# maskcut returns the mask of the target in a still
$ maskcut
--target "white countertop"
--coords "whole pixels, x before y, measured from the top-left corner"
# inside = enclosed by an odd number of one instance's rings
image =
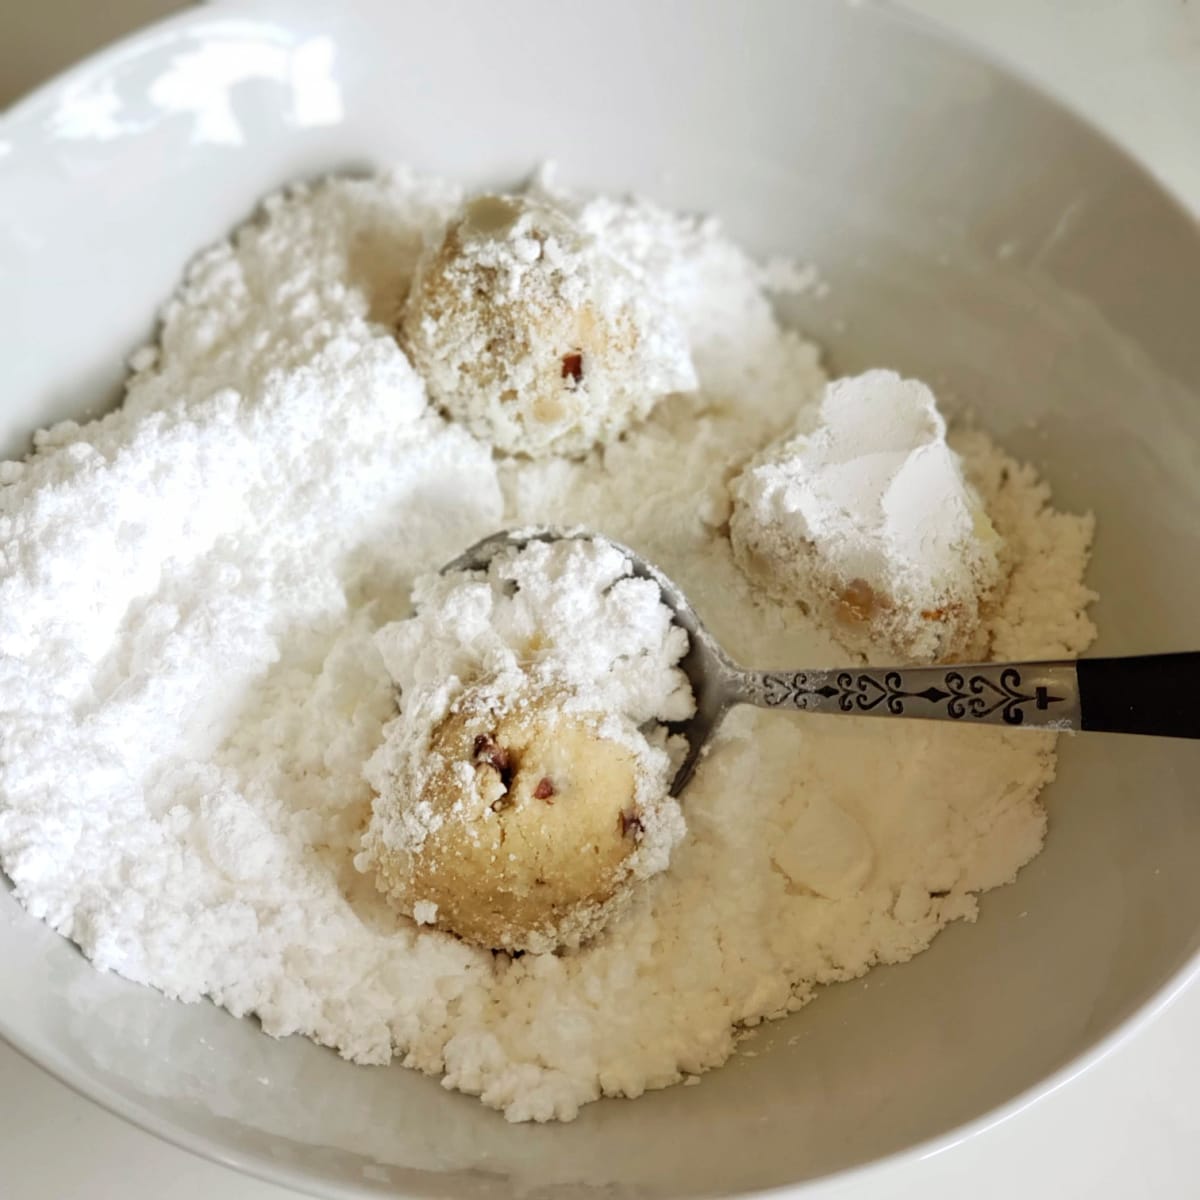
[[[1200,983],[1175,998],[1153,1023],[1119,1047],[1087,1074],[963,1147],[905,1166],[870,1188],[872,1200],[895,1198],[999,1200],[1022,1194],[1104,1200],[1180,1197],[1200,1194]],[[1200,214],[1200,1],[1186,0],[904,0],[904,7],[944,22],[1013,64],[1130,148],[1172,189]],[[103,1112],[0,1045],[0,1195],[6,1200],[282,1200],[297,1193],[251,1180],[175,1149]],[[152,17],[182,7],[177,0],[46,0],[40,5],[5,5],[0,13],[0,107],[44,74]],[[863,1187],[846,1185],[843,1195],[863,1197]]]

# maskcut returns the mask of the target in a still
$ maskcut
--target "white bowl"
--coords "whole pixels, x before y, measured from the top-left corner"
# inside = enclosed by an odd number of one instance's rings
[[[1100,530],[1093,573],[1104,653],[1195,646],[1200,542],[1200,238],[1193,223],[1118,150],[1004,72],[907,21],[842,3],[611,0],[603,6],[526,1],[520,4],[359,5],[329,16],[262,6],[197,10],[119,45],[43,89],[0,123],[0,452],[23,453],[33,426],[99,409],[114,398],[125,352],[141,340],[192,251],[229,230],[264,192],[293,177],[401,160],[476,182],[510,182],[548,155],[581,187],[643,190],[675,205],[714,211],[755,250],[791,252],[816,261],[833,290],[791,314],[827,345],[836,370],[884,364],[923,376],[972,407],[1014,451],[1044,464],[1064,506],[1096,509]],[[1014,885],[986,897],[978,926],[951,928],[917,961],[826,992],[811,1008],[759,1035],[767,1051],[707,1076],[701,1086],[593,1105],[570,1127],[520,1127],[410,1071],[355,1067],[303,1040],[277,1042],[206,1004],[188,1007],[89,968],[76,951],[0,893],[0,1030],[28,1055],[100,1103],[188,1147],[279,1181],[335,1196],[375,1191],[479,1197],[560,1185],[571,1192],[607,1188],[640,1195],[732,1194],[810,1180],[935,1140],[943,1146],[1080,1071],[1186,973],[1200,943],[1198,748],[1190,744],[1097,737],[1064,744],[1047,848]]]

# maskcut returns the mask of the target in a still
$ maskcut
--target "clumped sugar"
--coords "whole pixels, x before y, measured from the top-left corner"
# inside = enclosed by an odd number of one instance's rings
[[[440,242],[462,199],[455,188],[398,171],[369,180],[335,180],[282,193],[230,241],[201,254],[166,311],[159,344],[136,355],[124,406],[100,421],[42,432],[35,456],[0,473],[0,684],[6,734],[0,764],[0,859],[24,906],[78,943],[96,964],[190,1001],[207,995],[237,1014],[258,1013],[268,1034],[305,1034],[364,1064],[399,1059],[521,1120],[567,1119],[602,1094],[635,1096],[721,1064],[740,1027],[802,1007],[820,986],[920,952],[949,920],[974,918],[977,892],[1008,882],[1041,845],[1046,820],[1037,795],[1055,772],[1052,734],[734,712],[685,798],[686,831],[670,861],[592,943],[562,954],[493,955],[437,929],[434,902],[420,896],[403,917],[358,867],[374,791],[364,772],[397,715],[394,678],[432,680],[451,650],[408,645],[385,630],[409,615],[412,583],[496,528],[528,523],[580,523],[636,548],[679,580],[717,636],[748,665],[833,665],[847,655],[793,603],[767,597],[737,568],[727,534],[730,476],[815,407],[825,381],[813,346],[775,325],[760,270],[714,224],[619,200],[561,201],[639,286],[669,309],[689,347],[697,387],[662,399],[622,437],[577,460],[506,458],[432,407],[392,328],[423,246]],[[1075,654],[1091,640],[1085,572],[1091,521],[1053,511],[1045,485],[977,432],[950,439],[1013,565],[1000,599],[981,616],[981,634],[1001,657]]]

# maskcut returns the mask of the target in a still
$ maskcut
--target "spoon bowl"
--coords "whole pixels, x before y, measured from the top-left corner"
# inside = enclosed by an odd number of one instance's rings
[[[687,677],[695,698],[695,712],[689,720],[671,723],[668,728],[685,739],[688,749],[669,787],[671,795],[679,796],[692,777],[726,711],[739,701],[738,681],[747,674],[737,666],[703,624],[682,589],[659,568],[625,545],[581,528],[533,527],[497,532],[477,542],[442,568],[442,572],[486,570],[493,558],[504,550],[519,549],[532,541],[551,542],[562,540],[602,540],[620,551],[630,563],[632,576],[654,581],[675,622],[688,633],[688,650],[679,665]]]

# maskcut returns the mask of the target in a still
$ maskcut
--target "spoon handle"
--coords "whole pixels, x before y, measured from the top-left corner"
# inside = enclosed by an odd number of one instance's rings
[[[924,667],[869,667],[797,671],[736,671],[735,702],[812,712],[933,719],[1056,730],[1088,730],[1200,738],[1200,651],[1135,657]]]

